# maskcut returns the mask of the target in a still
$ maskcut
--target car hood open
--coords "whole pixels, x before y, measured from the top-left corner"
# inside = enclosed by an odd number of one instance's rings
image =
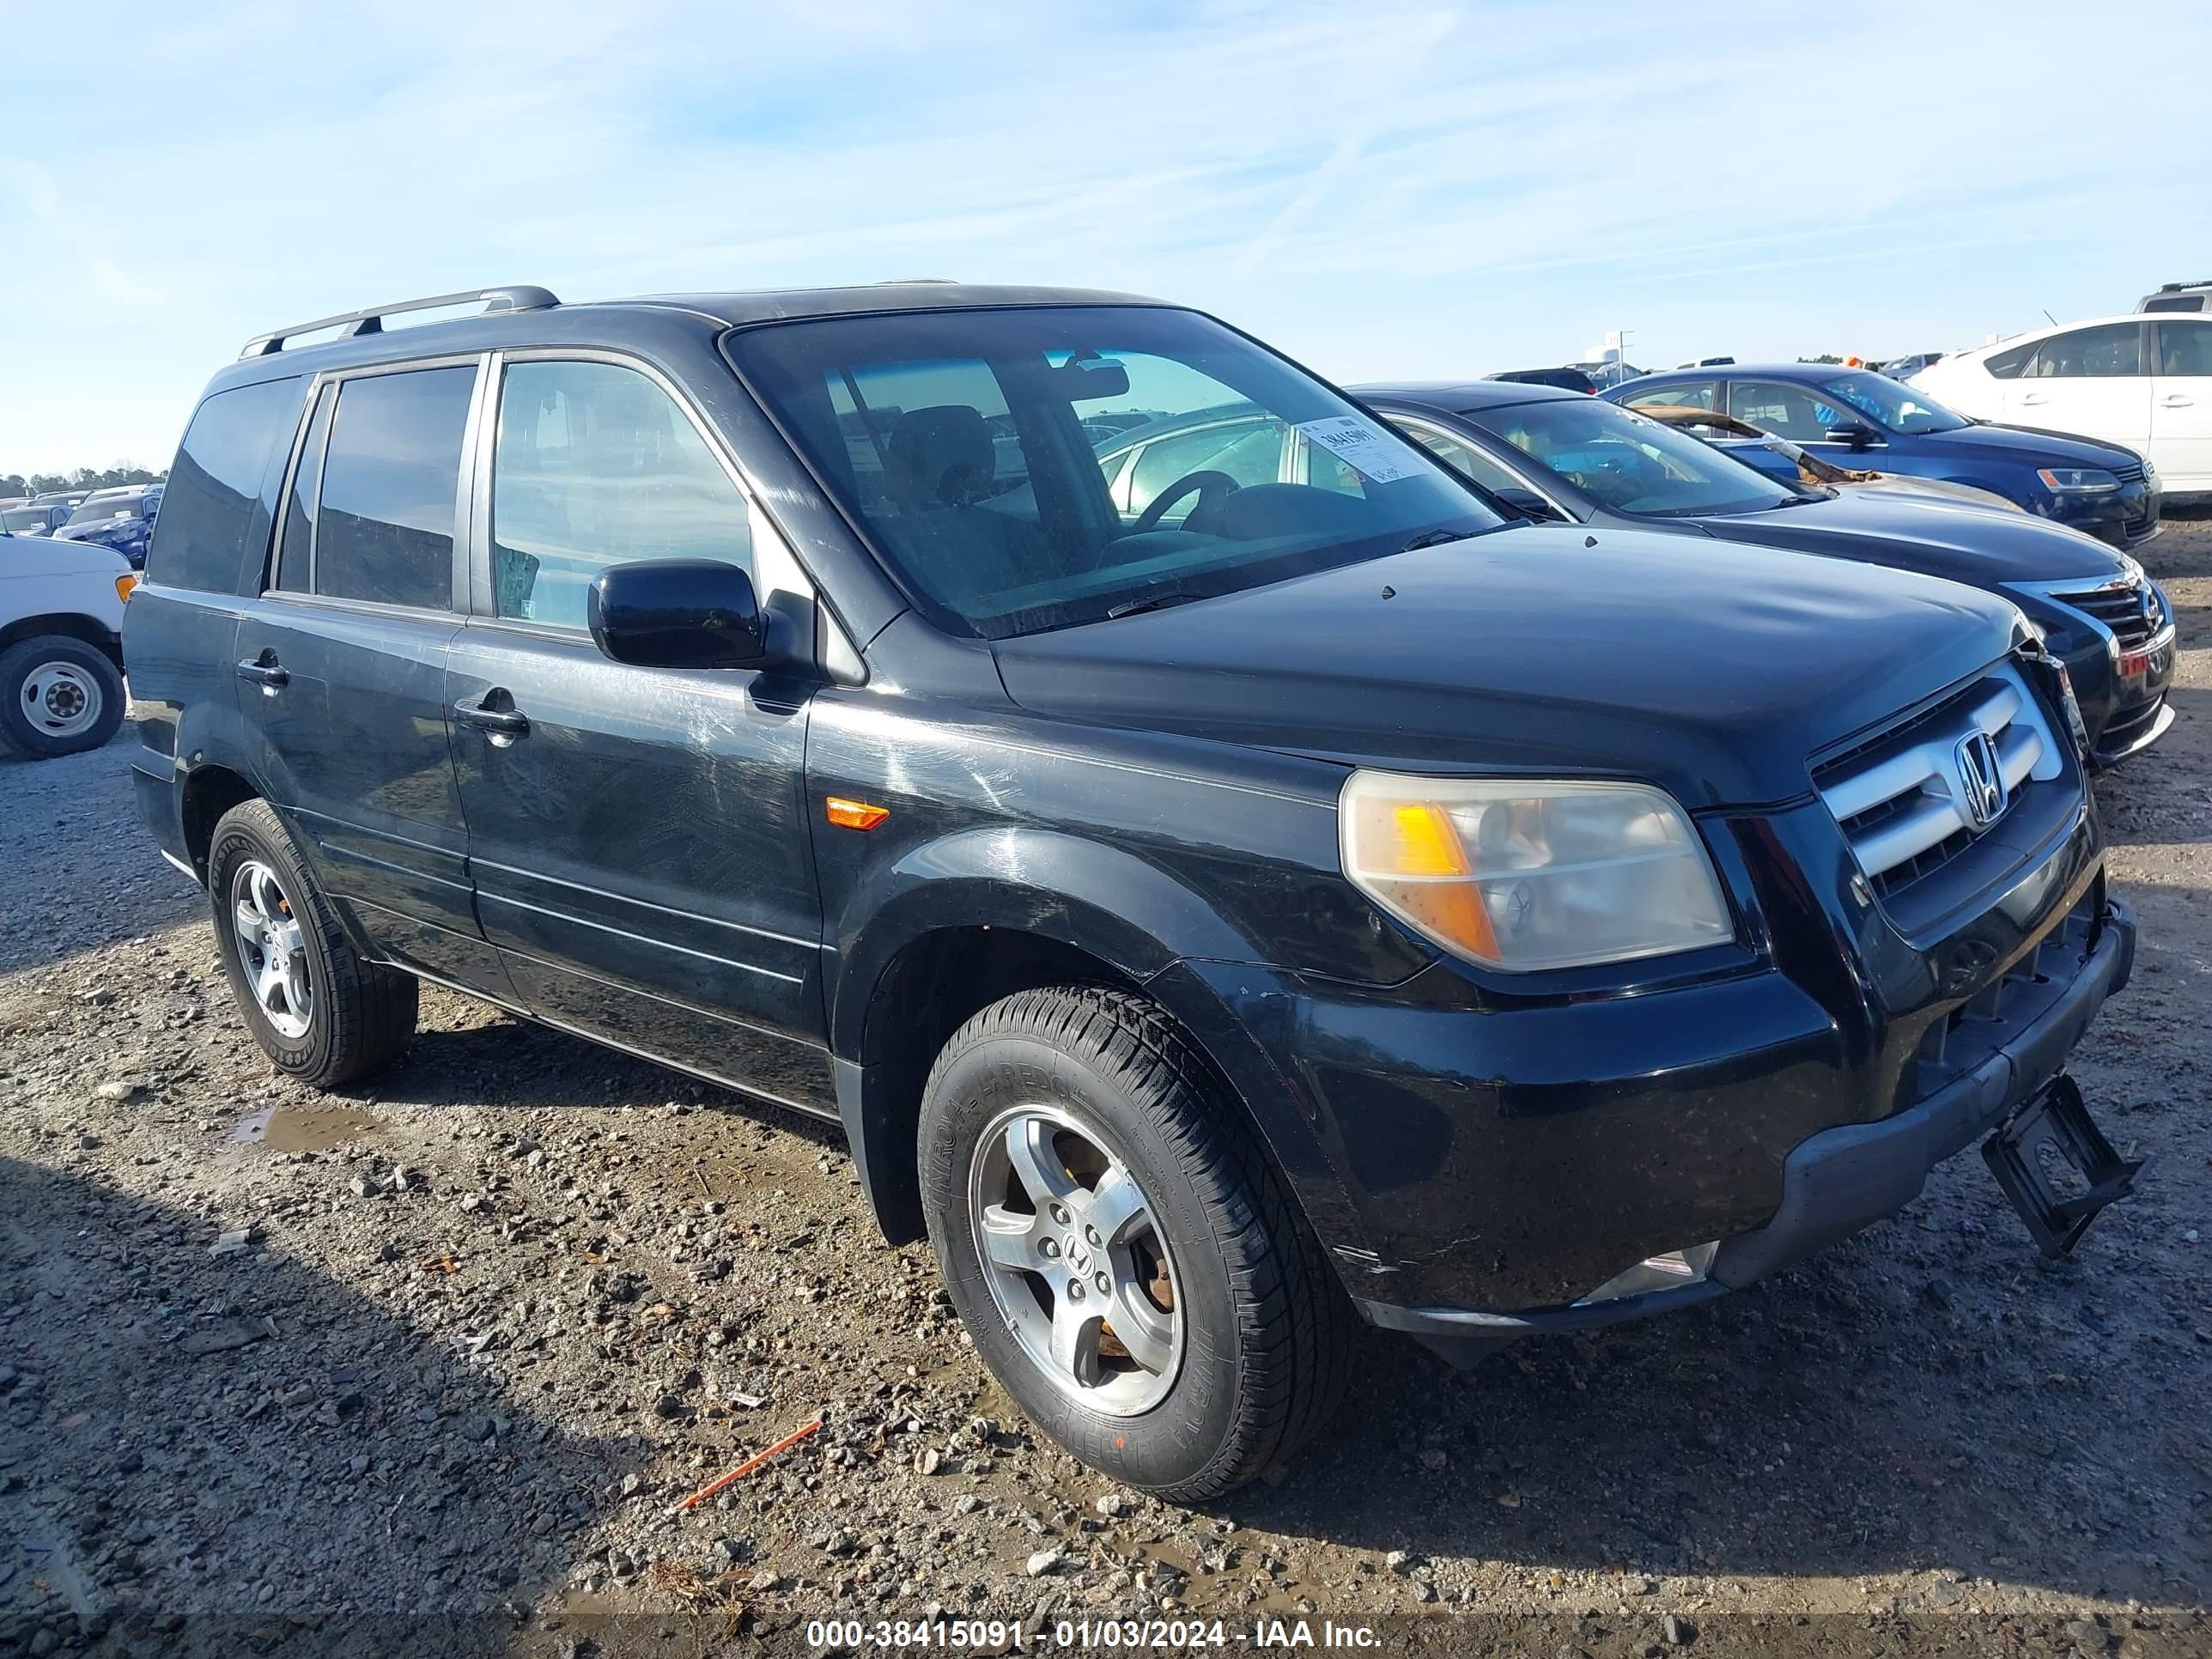
[[[2109,548],[2086,534],[2029,514],[1945,502],[1932,497],[1845,488],[1833,500],[1809,501],[1766,512],[1702,517],[1697,521],[1713,535],[1729,540],[1860,560],[1978,585],[2075,579],[2114,580],[2128,573],[2129,565]]]
[[[1419,769],[1612,774],[1656,781],[1693,808],[1795,800],[1809,792],[1807,757],[1987,665],[2013,644],[2016,608],[1978,590],[1899,571],[1674,534],[1534,526],[1384,558],[1151,613],[994,643],[1005,688],[1018,705],[1044,714],[1154,729],[1341,762]]]

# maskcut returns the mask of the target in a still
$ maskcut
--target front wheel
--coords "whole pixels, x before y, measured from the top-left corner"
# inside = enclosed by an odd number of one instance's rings
[[[1188,1039],[1158,1007],[1133,994],[1091,987],[1023,992],[984,1009],[953,1036],[934,1066],[921,1104],[919,1152],[931,1238],[951,1295],[988,1365],[1032,1420],[1083,1462],[1128,1486],[1185,1503],[1212,1498],[1291,1455],[1325,1420],[1341,1396],[1352,1317],[1334,1277],[1269,1163]]]
[[[112,739],[125,716],[126,696],[123,678],[108,656],[96,646],[70,635],[46,635],[25,640],[0,654],[0,740],[31,758],[51,758],[97,748]]]

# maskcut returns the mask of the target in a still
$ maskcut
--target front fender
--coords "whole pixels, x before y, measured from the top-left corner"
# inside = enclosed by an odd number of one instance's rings
[[[1037,935],[1097,957],[1133,981],[1146,981],[1182,957],[1256,963],[1264,959],[1256,946],[1176,877],[1127,851],[1063,832],[1010,825],[969,828],[912,848],[855,886],[832,930],[825,981],[834,988],[829,1024],[833,1052],[849,1060],[861,1058],[868,1006],[884,970],[913,942],[940,928],[998,927]]]

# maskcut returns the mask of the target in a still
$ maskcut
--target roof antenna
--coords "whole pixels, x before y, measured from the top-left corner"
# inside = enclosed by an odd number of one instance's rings
[[[2052,325],[2056,327],[2056,319],[2047,308],[2043,308],[2047,319]]]

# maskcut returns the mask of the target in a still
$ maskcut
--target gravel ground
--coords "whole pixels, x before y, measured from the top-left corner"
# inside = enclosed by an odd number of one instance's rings
[[[1644,1655],[1648,1650],[2201,1653],[2212,1650],[2212,1313],[2205,1228],[2212,1066],[2212,522],[2178,522],[2147,551],[2181,614],[2180,720],[2160,747],[2100,785],[2117,881],[2144,925],[2136,983],[2091,1031],[2075,1068],[2115,1141],[2160,1160],[2139,1200],[2109,1212],[2071,1261],[2042,1263],[1976,1157],[1954,1159],[1904,1215],[1753,1291],[1672,1319],[1526,1345],[1465,1376],[1380,1334],[1342,1417],[1283,1477],[1194,1513],[1117,1492],[1034,1437],[962,1340],[925,1249],[880,1244],[836,1135],[435,990],[407,1062],[356,1095],[318,1097],[275,1076],[231,1012],[199,894],[152,854],[130,799],[130,732],[100,753],[0,772],[0,1651],[560,1653],[710,1649],[728,1637],[796,1651],[810,1617],[1062,1619],[1168,1611],[1221,1617],[1232,1646],[1261,1617],[1370,1626],[1383,1650]],[[686,1492],[819,1416],[822,1430],[689,1515],[669,1514]]]

